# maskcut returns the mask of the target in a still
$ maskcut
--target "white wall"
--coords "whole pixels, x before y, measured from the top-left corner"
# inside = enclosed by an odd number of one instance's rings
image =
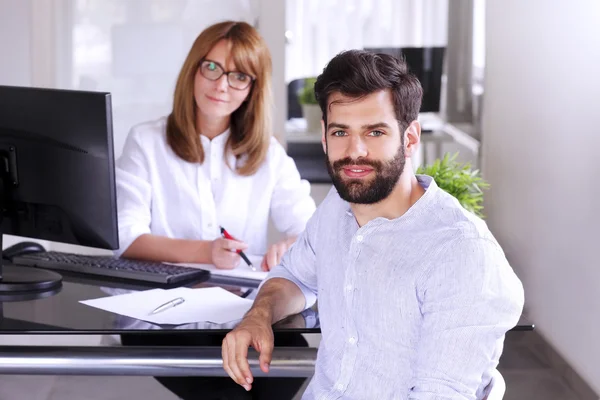
[[[537,0],[490,0],[487,4],[486,80],[483,125],[483,173],[492,185],[485,205],[490,227],[497,236],[525,287],[526,309],[539,331],[591,386],[600,394],[600,346],[598,342],[600,327],[600,265],[597,254],[600,222],[600,163],[600,17],[600,3],[596,0],[559,1]]]
[[[30,0],[14,1],[16,0],[0,0],[0,85],[12,85],[25,86],[30,84],[31,80],[30,26],[31,6]]]
[[[283,143],[285,143],[285,122],[287,118],[287,87],[285,79],[286,60],[285,57],[285,25],[286,5],[285,1],[259,0],[258,30],[268,46],[271,54],[272,62],[272,85],[274,104],[273,124],[274,136]]]
[[[24,0],[20,1],[12,0],[0,0],[0,85],[30,86],[32,77],[31,58],[31,39],[30,22],[32,11],[31,0]],[[23,240],[23,238],[9,235],[4,235],[2,244],[3,249]],[[46,246],[48,241],[36,241]]]

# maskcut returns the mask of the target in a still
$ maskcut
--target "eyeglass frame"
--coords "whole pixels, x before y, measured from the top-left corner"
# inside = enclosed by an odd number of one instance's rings
[[[211,60],[203,58],[200,62],[198,66],[198,70],[203,77],[209,80],[213,81],[217,81],[222,78],[223,74],[227,76],[227,80],[228,86],[235,90],[245,90],[251,86],[255,82],[256,78],[246,73],[239,71],[225,71],[224,67],[218,62]],[[218,78],[214,79],[209,78],[202,73],[202,66],[204,62],[210,62],[215,64],[221,69],[222,73]],[[250,80],[247,86],[243,88],[237,88],[232,86],[229,80],[229,75],[233,73],[247,75],[250,79]]]

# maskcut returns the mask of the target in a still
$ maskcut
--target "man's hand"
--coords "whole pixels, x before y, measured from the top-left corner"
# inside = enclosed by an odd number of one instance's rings
[[[296,237],[294,236],[279,242],[270,246],[267,252],[263,258],[261,265],[261,269],[264,271],[269,271],[281,262],[281,259],[284,254],[295,241]]]
[[[284,278],[273,278],[266,281],[259,291],[252,307],[238,326],[227,335],[223,341],[222,348],[223,367],[231,378],[246,389],[250,391],[253,380],[247,357],[249,345],[260,353],[259,359],[260,367],[264,373],[268,373],[274,345],[274,340],[272,324],[294,314],[300,313],[304,309],[305,298],[300,288],[293,282]]]
[[[236,250],[244,250],[248,248],[247,244],[241,241],[219,238],[212,241],[211,250],[212,262],[218,269],[233,269],[240,263],[240,257]]]
[[[253,382],[253,378],[248,361],[248,351],[249,345],[253,347],[260,353],[259,360],[261,370],[266,373],[269,371],[269,365],[271,361],[274,344],[274,336],[269,317],[261,315],[251,315],[252,310],[236,328],[227,334],[222,344],[222,349],[223,367],[228,374],[234,381],[242,386],[248,391],[250,390]]]

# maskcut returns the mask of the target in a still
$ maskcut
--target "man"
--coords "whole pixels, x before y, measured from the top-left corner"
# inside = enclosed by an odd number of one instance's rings
[[[254,381],[246,358],[249,345],[260,351],[260,368],[267,373],[273,347],[272,323],[313,305],[317,296],[322,334],[314,376],[302,399],[482,399],[502,351],[505,332],[516,325],[521,314],[524,300],[522,285],[505,258],[502,250],[482,220],[462,208],[456,199],[439,188],[431,177],[415,175],[412,160],[420,140],[420,127],[417,121],[422,95],[421,83],[407,71],[406,63],[390,56],[360,51],[346,51],[333,58],[315,83],[316,95],[323,113],[323,144],[328,160],[328,169],[335,187],[318,208],[303,233],[262,285],[252,308],[235,330],[229,333],[223,342],[224,369],[237,382],[249,391]]]

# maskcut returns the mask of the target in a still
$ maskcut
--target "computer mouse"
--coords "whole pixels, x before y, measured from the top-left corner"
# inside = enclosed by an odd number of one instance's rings
[[[35,242],[28,242],[24,241],[26,242],[21,242],[13,245],[3,250],[2,251],[2,258],[9,260],[13,260],[13,257],[20,256],[26,254],[46,251],[44,247],[40,244]]]

